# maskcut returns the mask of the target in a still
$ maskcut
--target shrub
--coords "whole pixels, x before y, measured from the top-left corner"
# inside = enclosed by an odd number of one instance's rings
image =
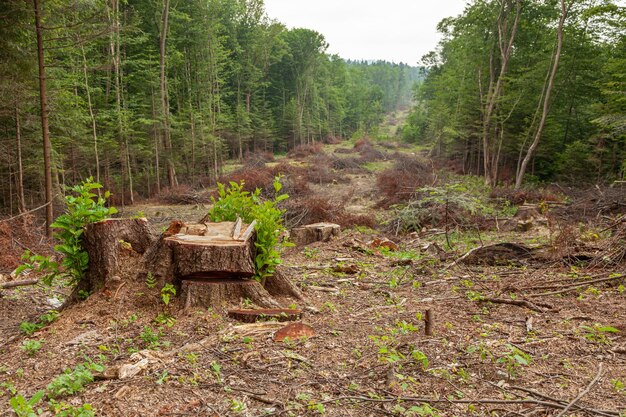
[[[37,255],[32,255],[27,251],[22,257],[28,261],[17,269],[18,273],[30,269],[47,273],[44,282],[50,284],[54,278],[61,276],[70,278],[72,284],[76,284],[82,279],[87,268],[89,260],[87,252],[82,248],[82,236],[85,225],[102,220],[117,212],[114,207],[106,207],[106,199],[111,195],[107,190],[103,197],[95,195],[92,191],[103,187],[89,178],[78,185],[67,188],[70,194],[65,196],[66,208],[65,213],[57,217],[51,226],[57,230],[53,236],[62,243],[55,246],[55,250],[64,256],[60,266],[50,258]]]
[[[163,188],[157,197],[158,200],[169,204],[195,204],[204,203],[209,201],[209,197],[194,190],[190,185],[184,184]]]
[[[320,143],[314,143],[301,145],[295,147],[289,151],[288,156],[292,158],[306,158],[306,157],[323,153],[323,145]]]
[[[380,172],[377,177],[377,188],[383,199],[378,205],[385,208],[395,204],[408,202],[415,194],[417,189],[433,182],[434,179],[432,169],[423,161],[417,157],[412,157],[401,154],[395,154],[396,161],[393,168]]]
[[[346,211],[343,202],[334,201],[326,197],[314,196],[288,201],[285,207],[285,218],[291,227],[306,224],[321,222],[329,222],[336,223],[344,227],[363,226],[374,228],[377,224],[376,219],[371,215],[350,213]]]
[[[271,169],[264,166],[255,168],[249,166],[245,166],[234,171],[227,175],[223,176],[218,179],[218,183],[227,184],[233,183],[242,184],[244,190],[253,194],[256,189],[260,189],[262,191],[271,189],[274,180],[274,176]]]
[[[261,191],[258,187],[254,192],[244,191],[244,183],[231,182],[228,189],[222,183],[218,183],[218,200],[213,199],[214,204],[209,213],[209,217],[213,222],[234,221],[239,217],[246,223],[251,223],[256,219],[256,242],[257,254],[255,260],[256,272],[256,278],[261,279],[274,273],[276,268],[281,262],[281,248],[288,245],[281,237],[285,231],[283,220],[284,211],[277,207],[278,203],[287,199],[288,194],[279,194],[282,188],[280,177],[275,177],[273,185],[275,195],[273,200],[261,198]]]
[[[56,377],[47,387],[47,394],[50,399],[53,399],[81,392],[84,386],[94,381],[94,377],[91,371],[102,372],[104,369],[103,365],[87,362],[78,365],[72,370],[67,369],[64,373]]]

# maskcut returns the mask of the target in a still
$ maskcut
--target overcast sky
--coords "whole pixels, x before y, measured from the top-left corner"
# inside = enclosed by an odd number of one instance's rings
[[[323,34],[330,45],[328,52],[337,54],[346,59],[379,59],[416,65],[424,54],[434,49],[440,38],[436,30],[437,23],[443,18],[460,14],[464,8],[467,0],[293,0],[265,0],[268,16],[291,27],[302,27],[315,30]]]

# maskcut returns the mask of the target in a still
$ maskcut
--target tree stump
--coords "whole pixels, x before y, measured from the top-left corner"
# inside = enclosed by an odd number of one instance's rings
[[[80,285],[82,290],[91,291],[105,287],[109,281],[122,275],[120,269],[120,256],[123,251],[129,253],[144,254],[155,241],[155,237],[149,229],[147,218],[139,219],[109,219],[86,225],[83,236],[83,246],[89,257],[89,264],[85,276]]]
[[[243,279],[219,279],[201,280],[182,280],[181,296],[184,300],[185,309],[201,306],[221,309],[229,305],[238,305],[242,299],[247,299],[258,306],[264,308],[281,308],[280,304],[267,292],[259,282],[253,280]]]
[[[179,221],[172,222],[169,228],[158,238],[151,234],[146,219],[111,219],[86,226],[84,238],[84,246],[90,256],[90,263],[85,282],[80,289],[95,290],[105,287],[109,281],[119,283],[120,279],[137,278],[144,280],[149,273],[160,287],[169,283],[179,288],[185,308],[198,307],[209,307],[220,308],[227,305],[239,305],[242,299],[248,299],[261,308],[281,308],[280,303],[273,297],[284,297],[303,301],[302,293],[280,272],[264,280],[263,284],[251,279],[256,274],[255,261],[256,252],[254,224],[246,225],[242,221],[185,225]],[[120,252],[125,250],[132,254],[131,262],[125,262],[124,268],[120,268]]]
[[[291,229],[290,234],[290,240],[297,246],[303,246],[320,241],[328,241],[334,236],[340,235],[340,226],[332,223],[316,223]]]

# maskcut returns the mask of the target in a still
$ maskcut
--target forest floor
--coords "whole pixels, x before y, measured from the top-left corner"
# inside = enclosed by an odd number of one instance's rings
[[[615,194],[613,212],[591,210],[608,196],[562,197],[558,203],[538,202],[532,212],[542,214],[531,221],[514,219],[524,231],[504,227],[508,220],[485,218],[479,228],[461,227],[463,212],[456,218],[447,210],[452,197],[446,197],[445,225],[436,222],[415,231],[396,235],[395,218],[401,214],[384,204],[381,178],[403,158],[421,158],[417,149],[384,148],[374,142],[371,147],[386,156],[343,171],[317,171],[308,177],[308,191],[300,208],[309,207],[304,218],[314,220],[313,202],[325,201],[344,213],[339,220],[375,218],[378,228],[353,224],[332,240],[286,250],[282,271],[303,290],[306,300],[296,306],[304,310],[303,322],[312,327],[316,336],[274,343],[272,334],[284,324],[242,325],[226,317],[222,308],[183,310],[183,302],[176,297],[165,308],[158,288],[130,279],[115,292],[101,291],[51,317],[48,313],[70,292],[67,287],[28,286],[4,290],[0,295],[0,415],[12,415],[9,400],[21,394],[28,400],[40,389],[54,396],[71,417],[87,402],[98,416],[466,416],[626,416],[626,265],[624,261],[625,192]],[[124,212],[124,216],[146,215],[157,231],[175,219],[194,222],[206,214],[209,204],[205,197],[192,204],[145,203]],[[323,148],[336,168],[338,158],[354,158],[353,144],[343,142]],[[486,248],[498,243],[514,243],[533,252],[531,257],[508,251],[503,258]],[[285,157],[265,164],[254,173],[285,163],[316,165],[313,155]],[[139,374],[122,379],[109,376],[106,371],[127,364],[138,365]],[[372,240],[390,238],[398,247],[381,248]],[[430,187],[442,174],[430,172],[422,184]],[[432,318],[432,335],[424,334],[427,310]],[[81,378],[86,368],[98,371],[95,380]],[[28,324],[52,322],[39,330]],[[442,203],[424,209],[442,210]]]

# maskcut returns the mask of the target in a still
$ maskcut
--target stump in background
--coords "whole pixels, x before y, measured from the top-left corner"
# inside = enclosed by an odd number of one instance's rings
[[[322,242],[330,240],[333,236],[337,236],[340,232],[340,226],[332,223],[317,223],[291,229],[290,234],[290,240],[297,246],[304,246],[315,242],[322,241]]]

